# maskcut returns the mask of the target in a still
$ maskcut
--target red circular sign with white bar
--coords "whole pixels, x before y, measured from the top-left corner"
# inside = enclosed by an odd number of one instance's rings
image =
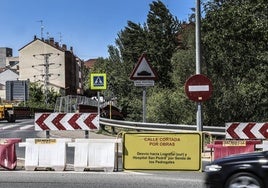
[[[211,80],[204,75],[200,74],[195,74],[197,75],[194,75],[189,78],[188,79],[185,84],[185,92],[189,99],[198,102],[202,102],[208,100],[212,95],[212,93],[213,89]]]

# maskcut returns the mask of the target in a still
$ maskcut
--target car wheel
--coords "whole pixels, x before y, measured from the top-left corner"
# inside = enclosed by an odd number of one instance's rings
[[[237,173],[232,176],[227,180],[225,188],[258,188],[263,188],[263,186],[261,180],[256,176],[250,173]]]

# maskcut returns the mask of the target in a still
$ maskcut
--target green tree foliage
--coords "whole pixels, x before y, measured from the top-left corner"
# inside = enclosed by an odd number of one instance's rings
[[[116,40],[116,44],[121,54],[123,62],[129,65],[129,71],[131,71],[131,69],[135,64],[138,60],[139,56],[144,52],[145,52],[147,48],[146,39],[147,34],[146,33],[146,28],[144,28],[139,24],[137,24],[131,21],[128,21],[127,26],[122,30],[118,33],[118,37]]]
[[[178,45],[177,34],[180,28],[180,24],[176,18],[171,15],[171,14],[164,4],[160,1],[155,1],[150,4],[150,10],[147,16],[147,22],[142,25],[129,21],[127,27],[118,34],[118,38],[116,42],[122,56],[124,63],[128,64],[129,69],[130,73],[134,66],[137,62],[142,53],[146,53],[148,60],[153,66],[156,70],[159,76],[158,83],[160,87],[172,87],[173,85],[170,78],[170,73],[172,69],[171,62],[172,54],[176,49]]]
[[[109,46],[109,51],[110,57],[106,59],[98,58],[95,64],[93,70],[92,68],[91,73],[106,73],[107,77],[107,84],[108,82],[107,90],[102,91],[101,93],[105,98],[106,100],[110,100],[111,98],[116,97],[118,102],[118,106],[122,108],[122,113],[127,115],[127,119],[131,120],[140,121],[141,119],[142,106],[139,105],[142,104],[141,98],[136,96],[140,93],[138,89],[134,87],[133,82],[129,78],[129,65],[123,62],[121,56],[119,56],[118,49],[113,46]]]
[[[171,15],[171,14],[164,4],[160,1],[155,1],[150,4],[150,10],[147,16],[147,22],[142,25],[129,21],[127,27],[119,33],[116,43],[121,54],[124,62],[128,68],[125,69],[128,77],[129,76],[142,53],[146,54],[148,60],[156,70],[159,78],[156,83],[156,87],[166,88],[168,90],[173,87],[173,83],[171,79],[172,66],[171,63],[172,54],[176,49],[178,45],[177,34],[180,28],[180,24],[176,18]],[[128,115],[133,116],[134,113],[139,114],[134,116],[136,120],[141,120],[142,110],[142,88],[136,88],[131,81],[130,89],[126,95],[127,107],[127,111]],[[155,105],[150,102],[154,100],[149,99],[153,93],[148,89],[147,99],[148,97],[147,107],[152,106],[151,110],[153,113],[156,109]],[[158,119],[150,118],[150,110],[147,114],[150,121],[157,122]],[[167,121],[165,117],[162,121]],[[165,100],[165,98],[160,98],[161,100]],[[163,94],[157,93],[161,96]],[[172,111],[171,107],[168,108]],[[162,104],[166,104],[163,101]]]
[[[172,91],[171,99],[174,105],[167,105],[173,108],[172,112],[174,117],[175,115],[177,118],[176,122],[172,123],[195,124],[196,120],[196,106],[195,102],[189,100],[186,95],[184,89],[184,85],[186,81],[190,76],[195,74],[195,30],[194,23],[184,23],[183,28],[179,34],[179,46],[177,50],[173,55],[171,60],[172,70],[171,78],[173,83],[175,87]]]
[[[41,86],[36,83],[32,83],[30,84],[29,93],[29,97],[30,101],[29,102],[33,103],[37,103],[41,101],[44,101],[44,96],[42,88],[42,86]]]
[[[27,106],[31,108],[37,108],[50,109],[54,109],[55,104],[58,97],[60,97],[60,94],[52,89],[51,88],[48,92],[47,99],[47,105],[45,102],[45,98],[43,86],[38,84],[39,83],[31,83],[29,89],[29,99],[27,102]]]
[[[194,24],[192,23],[188,24],[184,23],[182,28],[178,34],[179,44],[176,48],[176,50],[173,54],[170,65],[172,69],[169,74],[172,83],[174,87],[170,88],[153,87],[149,90],[148,107],[148,111],[147,116],[149,122],[171,123],[178,124],[195,124],[195,115],[196,107],[195,103],[189,100],[186,96],[184,90],[184,84],[187,78],[193,74],[195,70],[195,50],[194,46],[195,42],[194,37]]]
[[[202,73],[207,75],[212,80],[214,89],[212,99],[203,103],[203,124],[217,126],[229,121],[267,121],[268,113],[268,40],[268,5],[265,0],[239,0],[235,1],[229,0],[209,0],[204,5],[204,17],[201,22],[202,50]],[[130,74],[142,53],[146,53],[149,61],[158,72],[159,78],[155,86],[147,89],[147,121],[151,122],[195,124],[196,103],[187,99],[184,92],[184,85],[188,77],[195,74],[195,31],[194,24],[190,23],[186,28],[173,17],[161,1],[155,1],[150,4],[150,10],[147,17],[147,22],[142,25],[129,21],[124,29],[119,32],[116,41],[116,46],[109,46],[110,57],[106,59],[99,59],[95,71],[106,72],[109,85],[107,95],[113,95],[117,97],[119,105],[128,116],[127,120],[142,121],[142,89],[134,86],[133,82],[129,80]],[[192,13],[189,20],[194,21]],[[177,37],[179,33],[179,42]]]
[[[205,4],[206,15],[202,23],[202,35],[204,60],[208,75],[212,79],[214,87],[214,92],[212,100],[210,100],[206,110],[209,117],[205,123],[211,125],[223,124],[224,122],[231,121],[267,121],[268,101],[268,63],[267,59],[268,45],[268,3],[264,0],[239,0],[235,1],[227,0],[211,1]]]
[[[150,97],[148,98],[147,117],[147,121],[150,122],[164,123],[183,124],[191,124],[193,123],[195,118],[192,113],[192,111],[194,111],[195,106],[194,104],[189,102],[189,101],[185,96],[183,87],[180,88],[175,90],[166,89],[164,90],[159,88],[151,89],[154,91],[150,91]]]
[[[195,73],[195,30],[194,23],[190,22],[192,23],[186,24],[188,23],[184,23],[184,27],[180,33],[179,32],[180,44],[177,51],[174,53],[171,61],[172,67],[172,81],[176,87],[177,88],[179,88],[183,86],[188,78]]]
[[[84,83],[83,81],[84,95],[89,97],[91,93],[90,87],[89,83],[91,82],[87,82],[90,80],[90,69],[84,66],[82,66],[82,71],[81,69],[82,73],[82,80],[86,80]]]
[[[128,21],[127,26],[118,33],[118,37],[116,40],[116,46],[109,46],[108,48],[110,56],[108,59],[98,59],[97,63],[92,72],[107,72],[108,90],[104,92],[111,93],[118,98],[118,104],[122,107],[123,113],[128,114],[128,118],[132,120],[141,121],[142,117],[142,89],[134,86],[133,82],[129,78],[130,75],[141,54],[146,53],[148,60],[156,70],[159,76],[157,83],[158,86],[164,88],[169,88],[173,85],[171,78],[171,61],[172,53],[177,49],[177,43],[176,34],[178,31],[180,25],[176,18],[173,17],[161,1],[156,1],[151,4],[147,19],[147,23],[141,24]]]
[[[171,81],[171,74],[172,70],[171,61],[172,56],[178,46],[178,40],[177,36],[181,26],[177,18],[172,15],[164,4],[160,1],[155,1],[150,4],[150,9],[149,13],[147,17],[148,36],[147,41],[147,52],[149,56],[149,59],[154,67],[155,67],[157,71],[159,76],[159,80],[158,82],[160,87],[167,88],[172,88],[173,84]]]

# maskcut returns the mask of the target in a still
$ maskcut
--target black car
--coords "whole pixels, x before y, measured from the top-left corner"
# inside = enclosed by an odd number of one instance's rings
[[[211,163],[205,167],[205,174],[206,172],[205,181],[205,186],[208,188],[268,188],[268,151],[261,152],[256,152],[234,155],[222,158],[215,160]]]

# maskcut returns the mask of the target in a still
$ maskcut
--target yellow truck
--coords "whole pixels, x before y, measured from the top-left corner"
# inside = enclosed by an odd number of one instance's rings
[[[15,119],[14,109],[12,104],[3,104],[5,105],[0,105],[0,120],[7,120],[9,122],[15,122],[16,118]]]

